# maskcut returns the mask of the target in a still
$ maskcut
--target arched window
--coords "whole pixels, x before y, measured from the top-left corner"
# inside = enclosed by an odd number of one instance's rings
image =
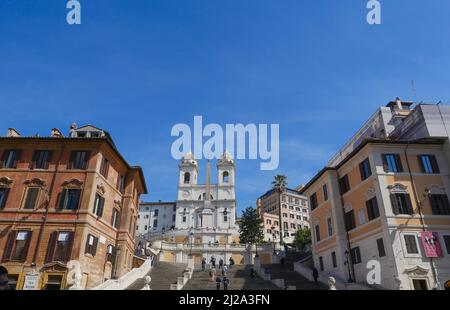
[[[226,170],[224,173],[223,171],[223,183],[229,183],[229,174]]]
[[[187,171],[184,175],[184,184],[189,184],[190,182],[190,173],[188,172]]]

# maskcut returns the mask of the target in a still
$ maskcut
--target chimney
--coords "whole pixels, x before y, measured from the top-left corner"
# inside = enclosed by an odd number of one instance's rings
[[[21,136],[19,132],[13,128],[8,128],[6,136],[9,137],[19,137]]]
[[[59,138],[63,137],[63,135],[61,131],[57,128],[53,128],[51,132],[51,137]]]
[[[402,110],[403,109],[402,107],[402,103],[399,97],[397,97],[395,102],[397,106],[398,110]]]

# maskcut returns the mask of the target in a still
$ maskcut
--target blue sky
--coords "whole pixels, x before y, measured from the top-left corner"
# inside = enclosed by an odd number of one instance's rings
[[[66,0],[1,0],[0,8],[0,131],[12,126],[25,135],[39,134],[47,135],[54,126],[67,133],[70,123],[93,124],[110,132],[123,155],[133,164],[141,165],[144,169],[150,194],[142,198],[147,201],[175,200],[178,172],[177,161],[171,158],[170,149],[174,138],[170,136],[171,127],[177,123],[193,124],[193,115],[202,115],[205,123],[276,123],[280,124],[280,165],[277,171],[259,171],[259,161],[237,161],[237,196],[239,209],[255,204],[256,197],[268,190],[274,174],[286,174],[291,187],[304,183],[326,164],[327,160],[377,108],[398,96],[405,100],[450,103],[450,2],[446,0],[423,1],[397,0],[382,1],[382,25],[371,26],[366,23],[366,0],[298,0],[82,0],[82,25],[70,27],[66,22]],[[204,180],[205,162],[200,165],[201,181]],[[416,94],[412,91],[411,80],[415,80]]]

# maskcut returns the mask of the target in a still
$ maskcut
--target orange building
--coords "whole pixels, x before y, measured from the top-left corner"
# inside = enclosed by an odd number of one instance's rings
[[[68,261],[78,261],[82,272],[81,287],[88,289],[98,285],[112,277],[118,277],[131,270],[135,244],[134,237],[140,195],[147,192],[142,168],[130,166],[118,151],[108,133],[93,126],[77,127],[73,124],[69,136],[65,138],[58,129],[53,129],[50,137],[21,137],[17,131],[10,129],[6,137],[0,137],[0,253],[1,263],[9,270],[9,277],[17,289],[66,289],[71,279],[68,279]]]

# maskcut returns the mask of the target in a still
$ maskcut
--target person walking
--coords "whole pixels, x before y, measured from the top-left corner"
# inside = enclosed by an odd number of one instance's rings
[[[214,256],[212,256],[210,260],[210,262],[213,268],[217,267],[216,266],[215,262],[216,260]]]
[[[231,268],[235,263],[233,258],[231,256],[229,259],[229,262],[230,270]]]
[[[206,260],[203,256],[202,261],[202,271],[205,271],[206,264]]]
[[[226,276],[224,276],[222,282],[223,282],[224,290],[228,290],[229,282],[229,278]]]
[[[214,280],[216,276],[216,272],[217,273],[215,268],[212,268],[210,271],[211,281],[215,281]]]
[[[227,265],[224,265],[222,269],[222,275],[225,276],[227,275],[228,269]]]
[[[222,258],[220,258],[219,263],[219,269],[222,269],[223,268],[224,262]]]
[[[314,279],[315,284],[316,284],[318,283],[318,279],[319,275],[318,270],[314,267],[312,275]]]
[[[222,281],[219,275],[217,275],[216,280],[216,286],[217,290],[220,290],[221,283]]]

